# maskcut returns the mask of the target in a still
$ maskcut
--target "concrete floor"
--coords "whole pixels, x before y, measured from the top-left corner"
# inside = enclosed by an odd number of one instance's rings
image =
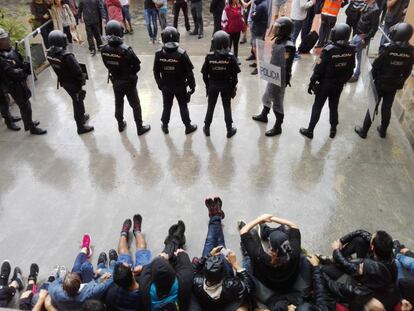
[[[224,228],[228,248],[238,249],[237,219],[249,220],[263,213],[269,213],[290,219],[300,224],[304,249],[327,253],[332,240],[351,230],[362,228],[369,230],[384,229],[414,248],[414,208],[414,155],[396,120],[392,120],[387,139],[378,138],[374,125],[367,140],[361,140],[353,131],[353,127],[362,121],[367,105],[366,84],[363,79],[356,84],[346,85],[341,99],[338,135],[334,140],[329,138],[328,109],[324,110],[312,141],[306,139],[298,133],[299,128],[308,124],[313,98],[306,91],[315,56],[306,55],[294,65],[292,87],[286,91],[286,117],[282,136],[274,138],[264,137],[266,126],[252,121],[250,116],[261,109],[261,89],[256,76],[251,76],[247,61],[243,61],[238,94],[233,104],[234,120],[239,132],[230,140],[226,139],[222,108],[218,104],[210,138],[205,138],[201,130],[207,102],[200,72],[202,63],[209,46],[209,28],[203,41],[182,34],[182,47],[187,48],[195,66],[197,89],[190,106],[191,118],[200,128],[193,135],[185,136],[176,105],[173,110],[169,136],[165,136],[160,129],[162,101],[152,75],[153,46],[149,44],[144,29],[140,27],[134,36],[126,38],[142,59],[142,69],[139,75],[139,92],[142,103],[144,120],[152,125],[152,131],[138,139],[135,131],[131,111],[126,103],[125,112],[128,128],[123,134],[118,133],[114,113],[113,93],[110,85],[106,84],[107,73],[99,57],[89,57],[86,47],[74,47],[79,59],[87,64],[92,80],[87,81],[86,109],[96,130],[93,134],[77,136],[69,96],[62,90],[56,90],[56,78],[49,69],[41,74],[37,86],[37,98],[33,102],[34,115],[49,132],[45,137],[34,137],[22,132],[13,133],[0,124],[0,260],[10,259],[13,265],[21,265],[26,275],[31,261],[39,262],[42,277],[57,263],[71,266],[79,247],[82,234],[88,231],[92,236],[95,250],[94,263],[99,252],[116,246],[123,219],[139,212],[144,216],[143,229],[147,234],[148,245],[155,253],[159,252],[169,225],[182,218],[187,226],[187,247],[192,256],[200,255],[206,233],[208,220],[204,199],[209,196],[222,196],[225,213]],[[247,46],[241,46],[242,60],[250,51]]]

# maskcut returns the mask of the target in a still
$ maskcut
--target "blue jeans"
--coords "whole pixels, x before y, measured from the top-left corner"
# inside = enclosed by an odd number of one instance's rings
[[[383,34],[380,41],[380,49],[387,43],[389,42]],[[384,33],[388,36],[390,31],[390,27],[385,24],[384,25],[384,29],[383,27]]]
[[[145,21],[147,28],[149,36],[152,39],[156,39],[157,36],[158,26],[157,24],[158,10],[154,8],[152,9],[145,9],[144,11]]]
[[[103,263],[99,263],[97,266],[97,270],[101,270],[99,272],[98,277],[100,277],[106,273],[111,273],[112,275],[116,262],[115,260],[111,260],[109,263],[109,265],[107,266]]]
[[[361,72],[361,66],[362,56],[362,52],[366,45],[366,43],[362,41],[362,37],[359,35],[355,35],[352,39],[350,43],[351,45],[355,46],[356,52],[357,63],[356,68],[353,75],[358,78]]]
[[[94,276],[94,272],[92,264],[88,261],[87,260],[87,255],[81,252],[77,255],[72,270],[72,272],[78,273],[81,277],[82,283],[88,283],[93,280]]]
[[[405,276],[405,271],[403,270],[407,270],[410,274],[411,277],[414,277],[414,258],[406,256],[402,254],[397,254],[396,257],[396,262],[398,270],[398,279],[404,278]]]
[[[223,246],[225,249],[225,245],[224,236],[221,223],[221,217],[219,216],[213,216],[212,218],[211,216],[208,226],[208,231],[202,254],[202,257],[208,257],[212,249],[218,246]]]
[[[305,20],[293,20],[293,25],[292,40],[295,46],[296,46],[296,41],[298,37],[300,32],[301,32],[304,21]]]

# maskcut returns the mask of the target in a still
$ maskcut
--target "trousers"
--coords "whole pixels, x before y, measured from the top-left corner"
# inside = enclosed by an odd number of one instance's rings
[[[191,3],[191,13],[193,18],[194,24],[194,32],[199,34],[200,35],[204,34],[203,33],[203,26],[202,7],[202,1],[198,1],[200,2]]]
[[[9,93],[12,97],[19,108],[23,122],[25,130],[28,130],[34,127],[32,119],[32,112],[30,99],[31,93],[24,80],[21,82],[16,82],[9,86],[8,89]]]
[[[179,90],[163,89],[162,93],[163,99],[163,110],[161,120],[164,125],[168,125],[170,119],[171,111],[173,104],[174,96],[177,99],[180,111],[181,118],[183,123],[188,127],[191,123],[187,102],[187,94],[185,89]]]
[[[127,80],[113,80],[113,87],[115,98],[115,117],[119,124],[124,121],[124,97],[126,96],[130,106],[132,108],[135,122],[137,126],[142,126],[142,114],[138,92],[136,86],[138,81],[131,82]]]
[[[173,24],[175,29],[177,29],[178,23],[178,19],[180,11],[181,10],[182,10],[184,17],[185,27],[188,32],[190,30],[190,26],[188,14],[188,7],[187,2],[181,1],[182,2],[177,2],[175,3],[173,8],[174,16]]]
[[[205,124],[207,128],[211,125],[215,108],[219,96],[221,93],[221,97],[223,105],[225,120],[226,126],[228,130],[232,128],[232,124],[233,122],[232,118],[231,103],[231,88],[227,87],[225,88],[212,85],[208,87],[208,105],[207,112],[205,118]]]
[[[75,120],[78,126],[79,126],[83,125],[84,121],[85,110],[83,98],[82,91],[83,93],[82,87],[79,87],[79,85],[68,84],[64,84],[63,87],[70,96],[72,100],[74,116],[74,120]]]

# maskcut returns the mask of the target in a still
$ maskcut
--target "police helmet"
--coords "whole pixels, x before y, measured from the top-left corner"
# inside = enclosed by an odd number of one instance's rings
[[[335,43],[345,43],[349,41],[350,33],[351,35],[351,30],[350,26],[344,23],[337,23],[332,29],[330,34],[331,38],[331,41]]]
[[[215,32],[212,39],[212,46],[213,50],[220,52],[227,52],[228,54],[230,43],[230,39],[229,34],[222,30]]]
[[[108,36],[113,36],[117,37],[122,38],[124,33],[124,29],[122,25],[122,24],[115,20],[112,20],[108,22],[105,29],[107,37]]]
[[[172,27],[173,26],[168,26],[162,31],[161,35],[161,39],[164,47],[168,49],[176,49],[179,47],[180,35],[176,28]]]
[[[289,17],[283,16],[284,17],[279,17],[275,22],[273,26],[273,33],[274,37],[283,38],[289,38],[291,35],[293,28],[293,23],[291,19]]]
[[[5,39],[9,37],[9,33],[5,30],[6,29],[0,28],[0,39]]]
[[[58,30],[54,30],[48,34],[48,41],[50,45],[51,46],[56,47],[65,48],[67,43],[67,38],[65,34],[62,31]]]
[[[413,34],[413,28],[410,24],[403,22],[401,22],[392,27],[389,36],[392,42],[403,44],[407,45]]]
[[[224,279],[224,259],[220,256],[211,256],[206,259],[206,260],[204,264],[203,274],[207,282],[212,285],[217,284]]]

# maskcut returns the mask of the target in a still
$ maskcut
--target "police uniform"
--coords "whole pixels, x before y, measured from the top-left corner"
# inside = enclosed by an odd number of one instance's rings
[[[8,92],[13,98],[19,108],[24,125],[25,131],[30,131],[31,134],[41,135],[47,132],[37,127],[37,123],[33,122],[32,117],[32,112],[30,100],[31,92],[27,85],[26,79],[31,72],[29,64],[24,62],[21,56],[13,47],[9,49],[0,51],[0,79],[5,82],[5,86]]]
[[[178,102],[182,121],[188,130],[191,126],[191,121],[188,108],[189,97],[189,93],[187,93],[187,85],[190,89],[190,93],[194,92],[195,86],[195,81],[193,73],[193,65],[185,50],[178,48],[169,49],[169,48],[164,47],[156,51],[153,68],[154,76],[159,89],[162,91],[163,99],[163,110],[161,119],[163,126],[164,132],[168,132],[168,125],[170,118],[174,98],[175,96]]]
[[[355,49],[346,42],[345,44],[333,43],[328,44],[322,51],[320,58],[317,62],[312,76],[310,80],[310,85],[315,88],[315,100],[312,109],[311,119],[307,130],[312,134],[316,125],[319,120],[322,109],[327,99],[329,100],[331,134],[331,138],[335,137],[338,120],[338,107],[340,96],[342,92],[344,84],[351,78],[355,65]]]
[[[70,96],[72,100],[74,112],[74,118],[78,128],[78,132],[82,132],[85,127],[84,125],[85,121],[85,113],[84,100],[86,93],[82,88],[85,83],[85,77],[79,64],[74,55],[63,48],[52,47],[47,54],[48,61],[58,77],[58,81],[60,84],[67,92]]]
[[[219,94],[221,94],[224,112],[226,126],[228,133],[232,130],[232,122],[231,99],[235,94],[238,81],[237,76],[240,71],[237,61],[234,55],[230,53],[222,54],[218,52],[210,52],[206,57],[201,71],[206,86],[208,99],[208,106],[205,121],[205,128],[209,128],[212,122],[214,110],[216,105]]]
[[[0,112],[1,116],[4,120],[7,127],[8,128],[12,130],[16,131],[20,130],[20,126],[19,128],[14,122],[20,121],[21,119],[22,118],[12,116],[10,113],[10,108],[9,110],[10,103],[9,96],[7,92],[7,90],[4,84],[0,80]]]

